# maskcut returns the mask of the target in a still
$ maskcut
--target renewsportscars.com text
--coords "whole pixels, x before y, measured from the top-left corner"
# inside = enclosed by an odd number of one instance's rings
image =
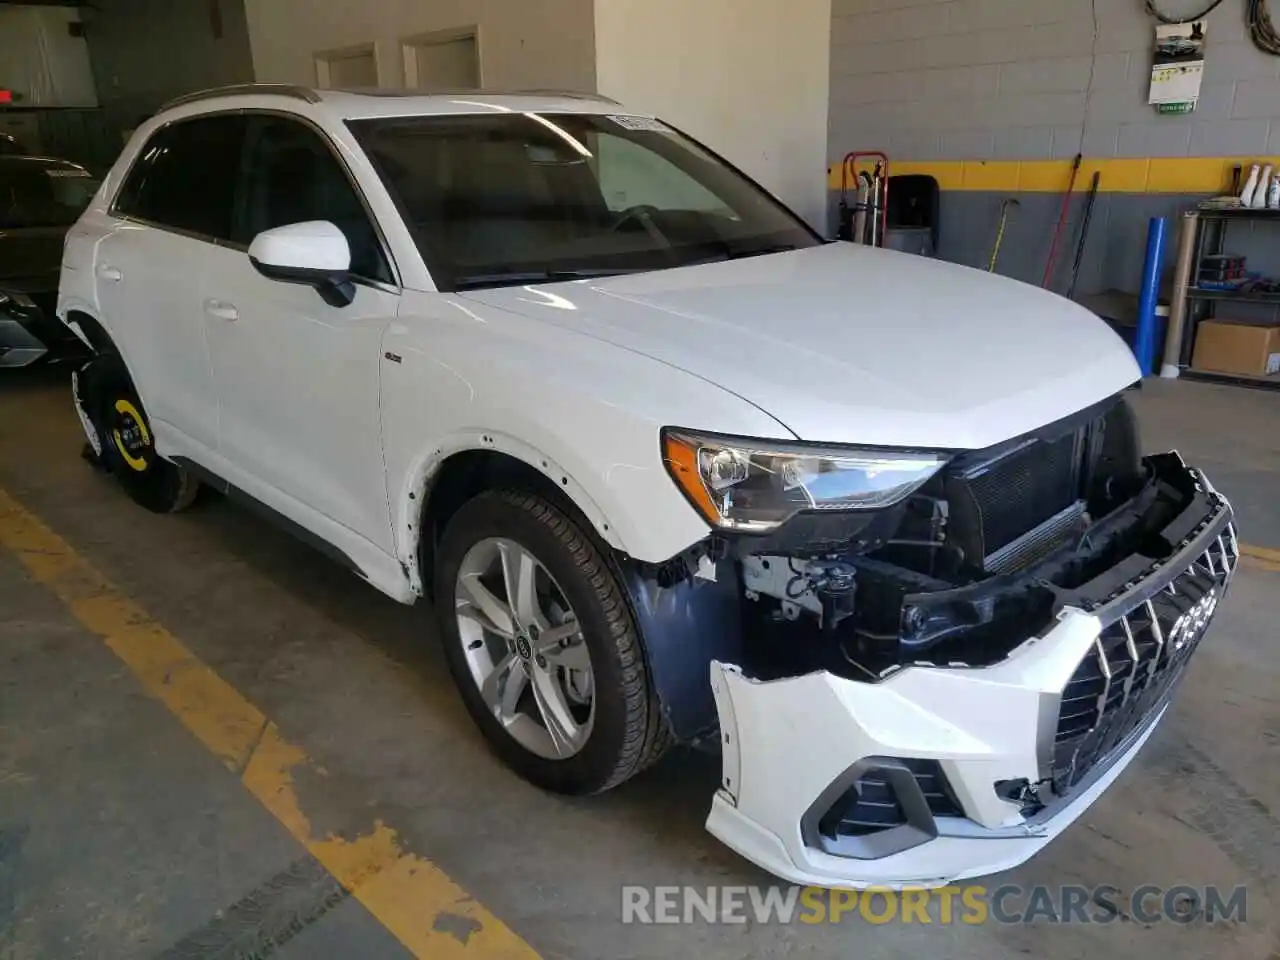
[[[1127,892],[1110,885],[1087,886],[1077,885],[1023,887],[1011,884],[990,888],[978,885],[899,890],[832,890],[816,887],[715,886],[711,887],[629,886],[622,888],[622,922],[630,924],[689,924],[696,923],[819,924],[844,922],[965,925],[1055,923],[1105,924],[1129,919],[1144,923],[1212,924],[1227,921],[1247,921],[1247,888],[1239,886],[1233,888],[1145,885]]]

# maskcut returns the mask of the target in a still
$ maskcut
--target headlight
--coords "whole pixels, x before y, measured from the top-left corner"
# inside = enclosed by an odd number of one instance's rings
[[[801,444],[718,437],[671,429],[662,434],[664,460],[671,475],[692,503],[713,526],[748,532],[768,532],[800,511],[849,511],[881,509],[901,501],[925,483],[947,461],[941,454],[874,450],[840,447],[817,448]]]

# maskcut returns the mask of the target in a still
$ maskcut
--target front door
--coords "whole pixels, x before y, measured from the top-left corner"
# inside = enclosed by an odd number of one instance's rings
[[[388,258],[351,178],[321,133],[300,120],[265,114],[250,117],[247,143],[235,208],[235,250],[223,249],[209,262],[202,286],[205,331],[220,399],[220,453],[228,462],[284,496],[352,530],[389,553],[393,550],[384,476],[379,409],[380,344],[383,332],[396,315],[399,298]],[[313,220],[328,220],[342,229],[350,244],[357,291],[354,302],[343,308],[329,307],[311,287],[269,280],[255,269],[244,250],[255,235],[273,227]]]

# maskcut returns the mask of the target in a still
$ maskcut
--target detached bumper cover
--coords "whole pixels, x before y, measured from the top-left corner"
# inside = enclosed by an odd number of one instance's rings
[[[711,678],[721,725],[724,776],[707,822],[709,832],[770,872],[796,883],[846,887],[937,886],[1010,868],[1032,857],[1085,811],[1128,765],[1157,725],[1228,584],[1239,556],[1229,505],[1199,474],[1193,474],[1209,507],[1199,516],[1179,518],[1185,533],[1171,556],[1087,607],[1065,606],[1050,629],[1024,642],[1000,663],[987,668],[909,666],[876,683],[860,683],[823,672],[768,682],[755,681],[730,664],[712,663]]]

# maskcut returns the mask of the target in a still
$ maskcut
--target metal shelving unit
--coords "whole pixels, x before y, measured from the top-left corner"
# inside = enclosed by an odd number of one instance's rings
[[[1195,333],[1201,321],[1215,318],[1218,304],[1228,302],[1280,306],[1280,292],[1256,292],[1244,290],[1201,289],[1194,286],[1187,290],[1187,328],[1182,339],[1180,363],[1182,376],[1188,379],[1231,384],[1263,389],[1280,390],[1280,376],[1265,377],[1194,370],[1190,365],[1195,343]],[[1205,257],[1223,254],[1229,225],[1237,220],[1280,224],[1280,210],[1202,207],[1198,208],[1199,220],[1191,274],[1198,282]]]
[[[1226,290],[1205,290],[1192,288],[1187,291],[1188,299],[1204,301],[1228,301],[1280,305],[1280,293],[1261,293],[1241,292]]]

